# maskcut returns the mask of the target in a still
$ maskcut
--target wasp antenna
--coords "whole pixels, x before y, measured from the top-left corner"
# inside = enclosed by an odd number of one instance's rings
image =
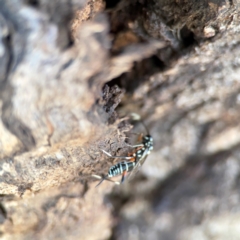
[[[143,121],[140,121],[144,127],[148,135],[149,135],[149,131],[147,127]]]
[[[148,135],[149,135],[149,131],[147,127],[143,121],[142,120],[140,115],[136,113],[131,113],[132,120],[141,122],[141,123],[145,129]]]

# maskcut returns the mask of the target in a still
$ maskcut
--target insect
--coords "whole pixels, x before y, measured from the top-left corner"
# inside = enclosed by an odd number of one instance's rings
[[[108,174],[103,177],[101,177],[97,175],[93,175],[94,177],[102,179],[101,180],[97,185],[96,187],[100,185],[104,180],[113,181],[108,178],[116,177],[114,176],[122,175],[121,183],[123,183],[125,179],[128,172],[129,172],[128,179],[130,180],[132,176],[134,176],[138,171],[140,167],[141,166],[142,166],[146,159],[153,149],[153,139],[149,133],[147,128],[143,122],[142,123],[147,132],[147,135],[143,136],[142,137],[142,142],[139,144],[130,147],[134,148],[134,150],[127,156],[113,156],[109,153],[104,150],[102,150],[105,154],[112,158],[118,158],[125,159],[125,161],[120,162],[116,164],[109,168]],[[114,182],[118,184],[120,183],[116,182]]]

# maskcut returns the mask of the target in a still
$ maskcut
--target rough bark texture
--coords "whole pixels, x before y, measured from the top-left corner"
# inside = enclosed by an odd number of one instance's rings
[[[1,108],[0,131],[0,230],[2,239],[148,239],[205,240],[240,239],[240,127],[239,123],[240,115],[240,21],[238,1],[156,0],[131,0],[111,1],[95,0],[27,1],[0,1],[0,98]],[[139,124],[132,129],[128,121],[121,118],[133,112],[140,113],[154,140],[154,150],[143,166],[140,173],[130,182],[117,187],[106,181],[97,188],[93,188],[97,183],[92,174],[106,174],[109,167],[118,161],[107,157],[99,150],[104,149],[115,155],[123,155],[129,151],[127,132],[145,133]]]

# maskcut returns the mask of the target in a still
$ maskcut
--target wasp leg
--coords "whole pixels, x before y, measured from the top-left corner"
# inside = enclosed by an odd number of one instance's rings
[[[140,144],[134,145],[126,144],[127,146],[133,148],[140,147],[144,147],[144,144]]]
[[[123,183],[126,177],[127,173],[127,171],[124,171],[122,175],[121,183]]]
[[[98,187],[105,179],[104,177],[95,187]]]
[[[104,180],[112,182],[118,185],[121,183],[112,180],[108,178],[106,177],[108,176],[103,177],[98,175],[93,175],[91,176],[98,179],[102,179],[101,180],[95,187],[99,186]]]
[[[109,153],[106,151],[102,149],[101,150],[102,152],[108,156],[112,158],[118,158],[127,159],[127,160],[132,158],[133,157],[125,156],[113,156]]]
[[[94,187],[98,187],[104,180],[107,180],[107,174],[106,176],[102,178],[102,180]]]

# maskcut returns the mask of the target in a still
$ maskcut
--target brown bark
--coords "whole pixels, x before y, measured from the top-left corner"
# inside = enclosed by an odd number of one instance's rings
[[[239,54],[239,3],[235,1],[165,1],[161,0],[141,1],[121,1],[115,6],[109,6],[109,1],[22,1],[0,1],[0,64],[0,100],[1,104],[0,139],[1,170],[0,175],[0,229],[3,239],[115,239],[239,239],[240,204],[239,185],[240,168],[239,91],[240,87]],[[106,174],[110,166],[116,162],[102,154],[100,148],[117,155],[126,154],[129,150],[126,145],[126,131],[134,132],[128,122],[120,118],[132,112],[140,113],[154,139],[154,150],[145,163],[140,173],[130,182],[117,187],[106,181],[97,188],[92,174]],[[144,131],[137,125],[137,132]]]

